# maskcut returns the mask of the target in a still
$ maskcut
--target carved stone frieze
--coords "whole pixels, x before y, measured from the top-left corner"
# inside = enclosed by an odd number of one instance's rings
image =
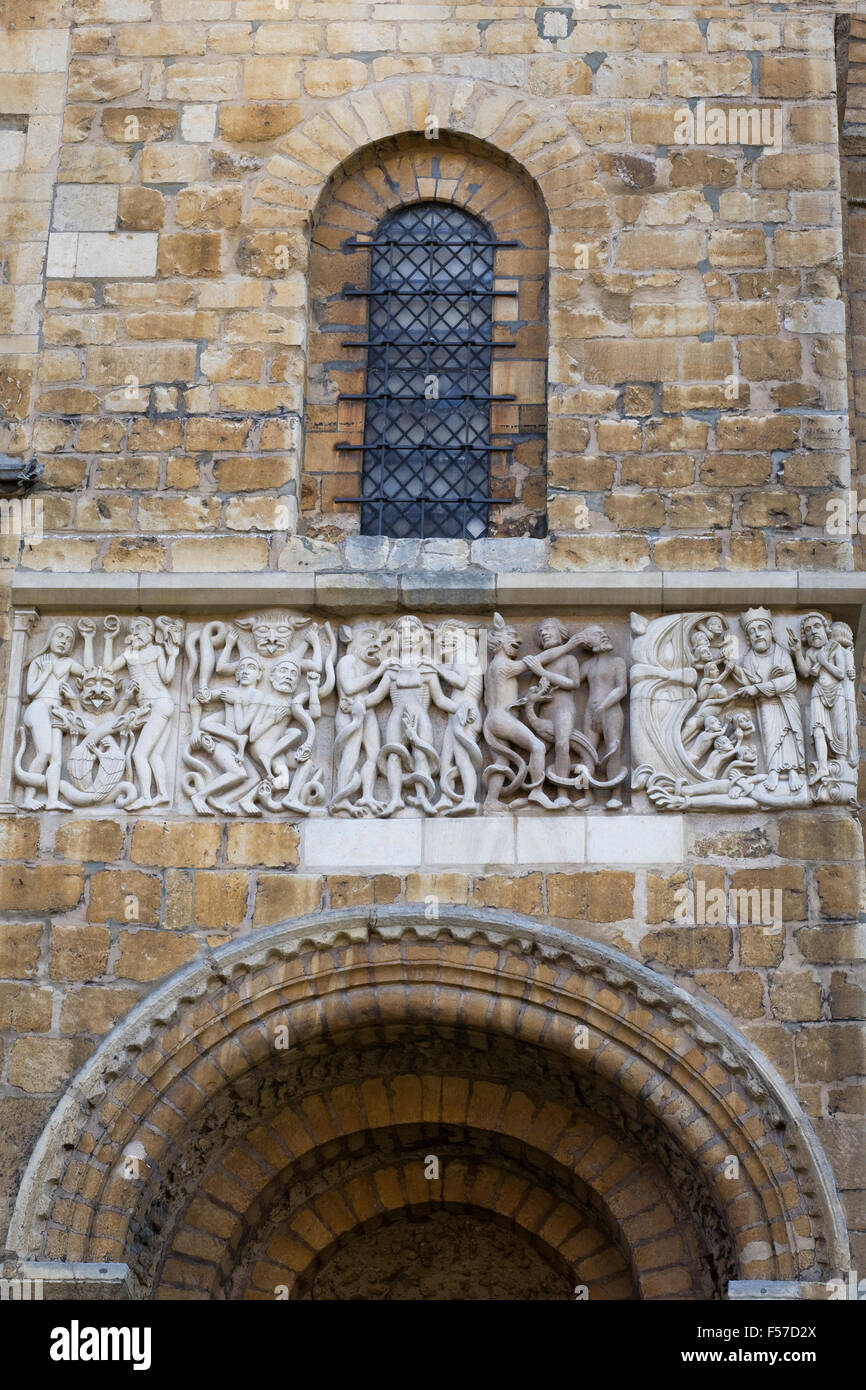
[[[25,699],[18,728],[14,764],[15,779],[23,789],[22,805],[29,809],[59,810],[110,804],[132,811],[172,804],[172,778],[167,753],[176,716],[176,676],[184,626],[172,618],[133,616],[122,635],[120,618],[109,614],[100,623],[88,617],[53,623],[27,656],[23,681]]]
[[[325,801],[325,774],[316,729],[322,715],[322,702],[334,689],[337,642],[330,624],[319,625],[308,618],[268,614],[231,623],[214,621],[189,629],[186,645],[185,695],[190,727],[182,751],[182,791],[199,815],[257,815],[288,810],[304,815]]]
[[[786,808],[824,803],[856,805],[857,736],[852,630],[817,612],[777,617],[758,607],[738,617],[706,612],[648,618],[633,613],[631,645],[622,619],[428,619],[409,614],[341,623],[298,612],[270,611],[227,620],[105,616],[41,619],[32,609],[16,612],[0,772],[3,807],[58,811],[105,806],[133,812],[165,810],[196,816],[442,817],[621,809],[631,787],[657,809]]]
[[[850,627],[816,612],[777,620],[765,608],[753,608],[736,619],[713,613],[674,615],[648,620],[633,613],[630,713],[634,771],[631,784],[660,809],[711,808],[785,808],[825,803],[856,805],[858,751],[852,633]]]

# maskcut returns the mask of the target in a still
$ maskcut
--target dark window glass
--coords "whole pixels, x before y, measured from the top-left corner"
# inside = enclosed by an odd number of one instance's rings
[[[386,218],[378,229],[371,253],[367,376],[362,487],[361,533],[398,537],[481,537],[487,534],[489,493],[491,326],[495,245],[483,222],[458,208],[433,203],[412,205]]]

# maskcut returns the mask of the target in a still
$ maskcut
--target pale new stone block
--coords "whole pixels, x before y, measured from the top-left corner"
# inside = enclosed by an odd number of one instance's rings
[[[421,862],[422,822],[420,818],[409,820],[343,820],[309,819],[301,828],[300,867],[324,869],[334,872],[344,869],[376,869],[417,868]]]
[[[216,116],[217,108],[215,103],[187,104],[181,109],[181,133],[184,140],[191,142],[208,142],[214,138],[216,127]]]
[[[9,283],[35,283],[41,278],[45,248],[42,242],[20,242],[8,247]]]
[[[93,233],[83,232],[79,238],[75,274],[79,277],[124,277],[147,278],[156,274],[158,234],[154,232],[130,233]]]
[[[839,334],[845,332],[845,307],[844,300],[816,299],[795,301],[789,306],[784,322],[785,329],[797,333]]]
[[[25,162],[25,169],[33,171],[43,171],[56,159],[61,142],[62,118],[58,115],[45,116],[37,115],[31,117],[28,123]]]
[[[471,816],[463,818],[424,821],[424,864],[432,866],[467,866],[475,869],[491,865],[513,865],[515,861],[515,827],[513,817],[482,817]]]
[[[118,199],[118,186],[108,186],[67,184],[58,186],[55,198],[53,217],[53,227],[60,231],[110,231],[116,227]]]
[[[626,815],[619,817],[589,817],[587,821],[587,841],[586,862],[592,864],[608,864],[614,866],[626,864],[681,864],[684,859],[684,818],[680,815]]]
[[[42,297],[42,291],[40,285],[17,284],[14,291],[14,301],[11,314],[5,318],[6,328],[13,334],[30,334],[38,329],[37,307]]]
[[[31,109],[42,114],[61,113],[64,109],[67,86],[67,75],[65,71],[60,73],[39,74],[34,77],[34,103]]]
[[[63,278],[74,276],[75,270],[78,240],[78,233],[54,232],[49,235],[48,242],[46,265],[46,275],[50,277]]]
[[[37,352],[40,346],[38,334],[0,335],[0,355],[32,354]],[[23,428],[19,427],[12,432],[10,444],[6,446],[11,448],[16,439],[22,451],[26,445],[26,437]]]
[[[565,815],[559,816],[526,817],[517,819],[517,862],[519,866],[550,864],[567,866],[586,862],[586,820],[583,816]]]
[[[20,168],[23,162],[26,142],[25,132],[12,130],[0,130],[0,171],[12,171]]]
[[[4,36],[0,59],[4,72],[37,73],[54,73],[65,72],[67,63],[68,33],[67,29],[49,30],[36,29],[17,32],[8,29]]]

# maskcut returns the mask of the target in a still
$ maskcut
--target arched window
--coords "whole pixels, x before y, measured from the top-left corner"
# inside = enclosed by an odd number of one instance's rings
[[[496,242],[480,219],[454,205],[419,202],[399,209],[382,220],[371,245],[366,387],[361,486],[361,533],[400,537],[484,537],[488,531],[490,497],[490,400],[514,397],[491,397],[492,320]]]
[[[306,537],[334,544],[360,532],[396,537],[537,538],[546,535],[548,486],[574,487],[576,432],[557,419],[553,468],[548,479],[547,414],[549,223],[541,192],[521,168],[480,141],[443,130],[435,142],[416,132],[359,149],[332,177],[320,198],[311,232],[308,296],[309,328],[305,375],[303,457],[299,495],[299,521]],[[382,546],[365,545],[364,553],[381,554]],[[573,359],[560,351],[557,367]]]

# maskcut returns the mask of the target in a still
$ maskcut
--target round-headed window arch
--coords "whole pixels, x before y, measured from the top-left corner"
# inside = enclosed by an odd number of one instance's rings
[[[310,320],[300,518],[305,534],[331,541],[358,532],[406,536],[543,536],[546,532],[548,216],[539,188],[511,158],[478,140],[443,130],[434,143],[413,132],[360,149],[332,176],[318,204],[311,240],[309,272]],[[409,248],[390,266],[395,234],[439,245]],[[384,385],[395,396],[412,392],[412,401],[381,400]],[[407,277],[416,297],[395,293]],[[496,502],[462,502],[463,498],[496,498]],[[383,438],[391,447],[383,459]]]

